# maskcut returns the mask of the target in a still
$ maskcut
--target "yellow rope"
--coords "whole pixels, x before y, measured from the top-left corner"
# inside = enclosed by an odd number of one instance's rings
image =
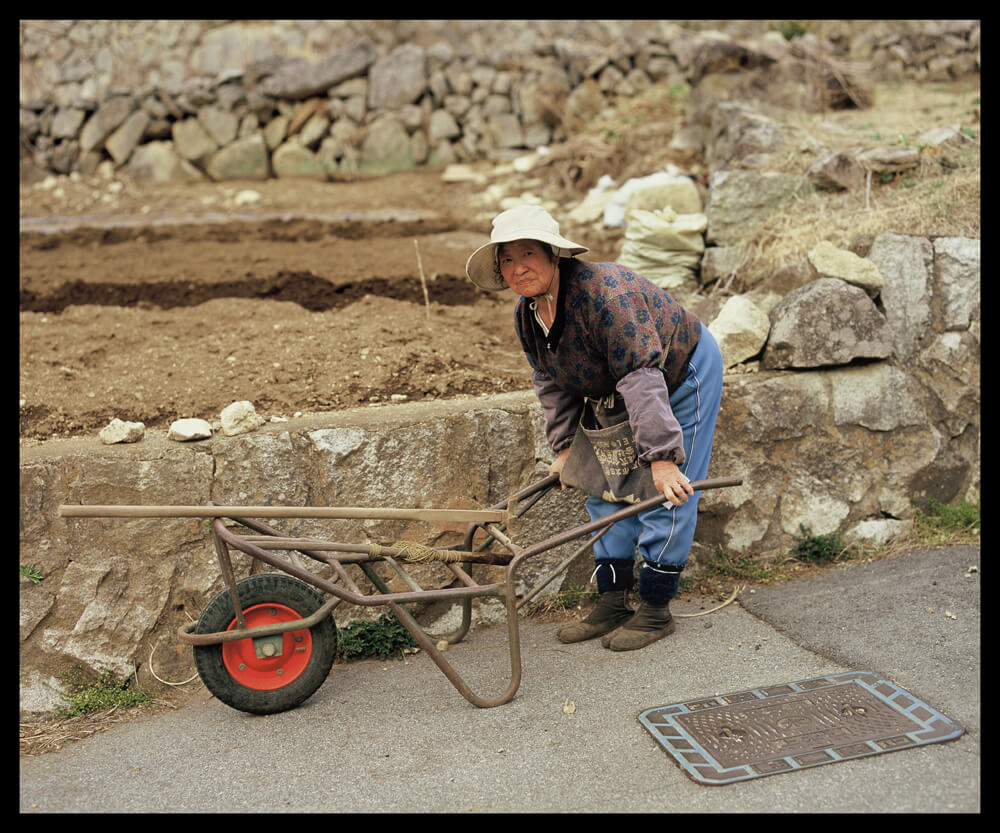
[[[434,561],[443,562],[457,562],[463,560],[463,553],[455,551],[442,551],[418,542],[408,541],[398,541],[391,544],[392,548],[399,550],[398,558],[406,562],[425,563]],[[369,544],[369,552],[374,558],[382,555],[383,548],[377,544]]]

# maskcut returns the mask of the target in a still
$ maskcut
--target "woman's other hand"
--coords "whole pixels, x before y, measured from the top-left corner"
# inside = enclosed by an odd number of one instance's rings
[[[554,461],[550,465],[549,470],[549,474],[560,474],[565,464],[565,462],[569,454],[570,448],[568,447],[559,452],[559,453]],[[568,488],[566,485],[561,483],[561,488],[564,492]]]
[[[687,477],[682,473],[677,465],[671,461],[652,461],[651,466],[652,477],[655,487],[675,506],[679,506],[688,501],[688,495],[693,496],[694,492]]]

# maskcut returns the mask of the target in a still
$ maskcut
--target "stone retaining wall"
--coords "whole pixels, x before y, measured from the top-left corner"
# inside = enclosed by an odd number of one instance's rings
[[[71,21],[21,21],[20,115],[22,179],[42,178],[47,172],[88,174],[106,159],[136,180],[261,179],[274,176],[349,177],[516,154],[561,140],[586,126],[610,104],[661,83],[681,94],[708,73],[737,72],[783,60],[835,60],[871,79],[951,80],[979,73],[979,21],[826,21],[810,26],[815,30],[790,41],[761,21]],[[821,104],[807,83],[799,103],[807,107]]]

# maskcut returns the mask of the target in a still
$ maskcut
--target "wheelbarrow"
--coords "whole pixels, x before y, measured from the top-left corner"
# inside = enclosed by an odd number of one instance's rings
[[[512,540],[510,527],[560,482],[555,473],[517,492],[506,502],[484,510],[462,510],[218,505],[212,502],[199,506],[61,505],[58,513],[65,518],[208,517],[221,572],[227,588],[213,598],[198,620],[180,627],[177,638],[192,646],[198,675],[213,695],[231,708],[254,714],[270,714],[293,709],[308,699],[325,681],[337,656],[338,636],[332,612],[342,601],[364,607],[387,606],[462,696],[475,707],[490,708],[510,702],[522,681],[518,611],[615,523],[666,502],[663,496],[650,498],[522,548]],[[467,635],[471,622],[472,599],[495,596],[505,603],[511,671],[509,684],[498,697],[484,697],[474,693],[439,650],[438,643],[457,644]],[[402,541],[391,546],[331,542],[317,538],[289,537],[258,519],[264,518],[386,519],[468,523],[463,544],[439,549]],[[529,559],[583,537],[586,541],[520,599],[515,592],[517,571]],[[404,606],[411,602],[449,601],[462,606],[461,624],[446,635],[429,635]],[[426,590],[404,569],[403,563],[439,561],[455,576],[451,586]],[[236,549],[276,570],[236,580],[229,550]],[[478,584],[464,567],[476,564],[507,566],[504,581]],[[373,567],[378,562],[387,563],[410,589],[394,593]],[[740,485],[743,478],[729,477],[691,482],[694,491]],[[326,579],[307,568],[300,556],[333,568],[335,580]],[[361,570],[378,592],[365,593],[348,572],[349,565]],[[226,518],[255,534],[237,533],[225,525]]]

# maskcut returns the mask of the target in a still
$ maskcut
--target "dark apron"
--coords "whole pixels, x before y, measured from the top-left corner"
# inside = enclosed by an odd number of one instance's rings
[[[635,441],[623,399],[618,393],[596,400],[586,397],[576,433],[561,473],[561,482],[609,502],[620,503],[635,503],[661,494],[653,483],[650,466],[639,462]]]

